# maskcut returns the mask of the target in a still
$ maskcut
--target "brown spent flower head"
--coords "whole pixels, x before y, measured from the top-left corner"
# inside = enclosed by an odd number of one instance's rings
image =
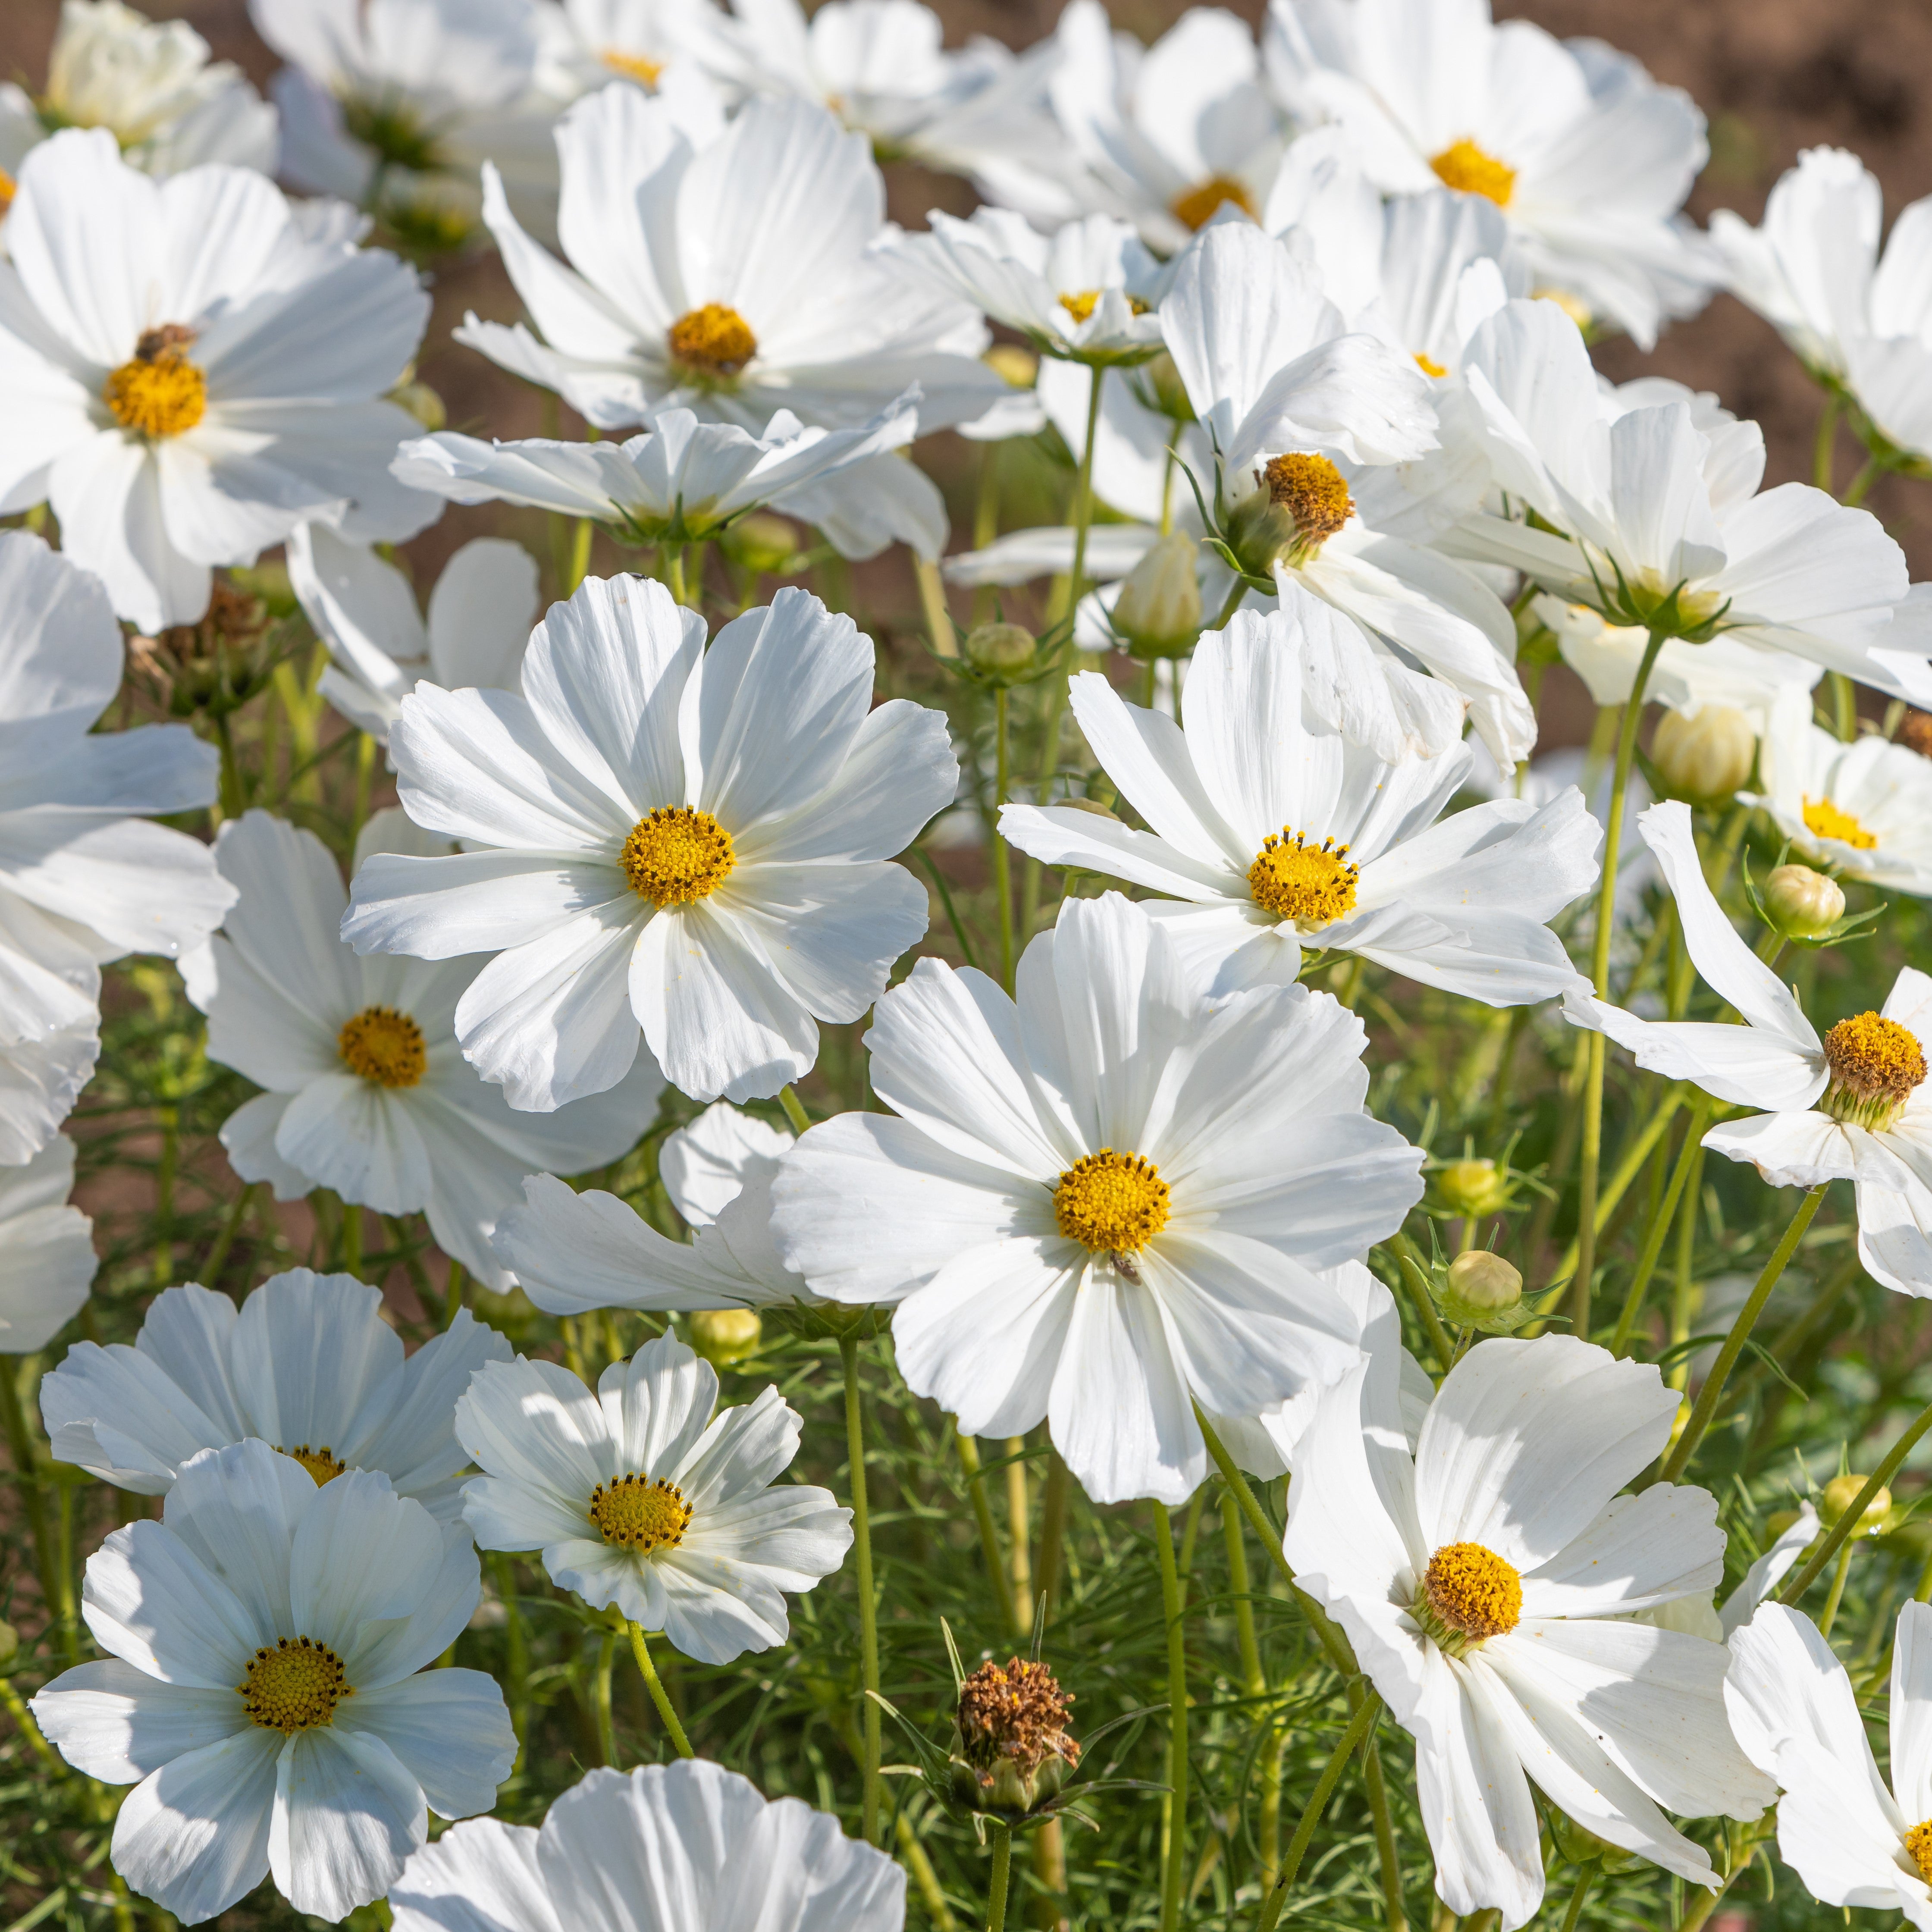
[[[954,1762],[956,1796],[979,1809],[1016,1814],[1028,1814],[1058,1793],[1066,1775],[1079,1764],[1080,1746],[1066,1730],[1073,1697],[1060,1689],[1050,1667],[1040,1661],[1013,1657],[1005,1666],[988,1660],[968,1676],[960,1688],[956,1718],[958,1738]]]
[[[1920,1041],[1910,1029],[1873,1011],[1840,1020],[1826,1034],[1823,1045],[1831,1078],[1820,1105],[1830,1118],[1876,1132],[1890,1128],[1911,1095],[1926,1078],[1928,1068]]]

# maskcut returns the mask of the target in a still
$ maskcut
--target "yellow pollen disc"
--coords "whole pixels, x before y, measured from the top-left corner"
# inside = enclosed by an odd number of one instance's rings
[[[1426,354],[1417,352],[1413,359],[1424,374],[1433,378],[1442,378],[1448,374],[1446,368]]]
[[[1511,198],[1517,170],[1486,152],[1474,142],[1464,138],[1432,158],[1430,165],[1439,179],[1453,190],[1481,195],[1506,208]]]
[[[631,1473],[596,1487],[588,1505],[587,1516],[608,1544],[634,1549],[642,1553],[679,1544],[692,1520],[692,1511],[676,1486],[662,1479],[653,1480],[639,1473]]]
[[[1522,1610],[1520,1575],[1512,1564],[1480,1544],[1462,1542],[1444,1546],[1434,1552],[1424,1576],[1424,1593],[1429,1607],[1448,1629],[1476,1643],[1514,1629]]]
[[[256,1650],[248,1666],[246,1682],[235,1688],[242,1697],[248,1716],[254,1724],[289,1734],[331,1723],[338,1703],[356,1694],[345,1678],[343,1662],[332,1649],[304,1636]]]
[[[346,1470],[347,1464],[335,1456],[327,1444],[316,1448],[304,1444],[292,1448],[277,1445],[278,1452],[297,1461],[308,1471],[318,1486],[324,1485]]]
[[[1832,1079],[1822,1105],[1834,1118],[1870,1126],[1886,1126],[1908,1097],[1927,1078],[1928,1066],[1922,1044],[1916,1035],[1903,1025],[1870,1011],[1839,1022],[1828,1031],[1823,1044]]]
[[[1905,1834],[1904,1841],[1905,1849],[1922,1876],[1928,1884],[1932,1884],[1932,1819],[1916,1826]]]
[[[1071,315],[1076,323],[1084,323],[1091,318],[1105,292],[1099,289],[1073,292],[1063,292],[1058,297],[1060,305]],[[1148,304],[1138,298],[1130,296],[1126,298],[1130,312],[1136,316],[1148,313]]]
[[[755,356],[758,346],[752,329],[734,308],[714,302],[686,313],[671,325],[667,339],[672,358],[689,369],[713,378],[736,376]]]
[[[655,90],[664,70],[663,64],[640,55],[628,53],[614,48],[606,48],[600,56],[604,66],[622,76],[637,82],[648,90]]]
[[[378,1006],[364,1009],[344,1024],[338,1036],[338,1052],[342,1061],[357,1076],[387,1089],[414,1088],[424,1078],[427,1066],[426,1048],[422,1031],[412,1018],[389,1007]]]
[[[1340,532],[1353,512],[1352,500],[1344,477],[1330,459],[1316,453],[1292,453],[1274,458],[1265,465],[1262,476],[1274,505],[1288,512],[1304,542],[1318,544]]]
[[[1132,1253],[1142,1249],[1167,1223],[1170,1214],[1168,1190],[1154,1164],[1139,1156],[1104,1148],[1078,1161],[1060,1176],[1052,1197],[1059,1232],[1096,1252]]]
[[[735,870],[735,854],[730,836],[709,813],[688,806],[657,808],[635,825],[620,853],[619,863],[633,890],[660,905],[692,902],[715,892]]]
[[[4,169],[0,169],[0,216],[4,216],[10,207],[16,192],[17,184],[14,176]]]
[[[1844,843],[1858,850],[1872,850],[1879,844],[1876,836],[1866,830],[1855,816],[1844,812],[1829,800],[1805,799],[1802,814],[1808,829],[1816,836]]]
[[[1249,869],[1248,882],[1254,901],[1279,917],[1309,928],[1324,927],[1346,916],[1356,908],[1359,868],[1347,860],[1349,848],[1328,838],[1318,847],[1286,826],[1280,837],[1269,836]]]
[[[194,428],[202,419],[206,410],[206,380],[202,371],[187,358],[184,347],[194,340],[194,332],[176,324],[144,333],[137,345],[135,357],[109,375],[102,398],[121,426],[156,440],[172,438]]]
[[[1171,204],[1171,212],[1182,224],[1191,230],[1198,230],[1206,224],[1225,203],[1232,203],[1252,219],[1258,214],[1247,188],[1237,178],[1217,175],[1179,195]]]

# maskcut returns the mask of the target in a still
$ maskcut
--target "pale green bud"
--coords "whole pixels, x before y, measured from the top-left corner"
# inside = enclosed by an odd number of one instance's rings
[[[1742,712],[1727,707],[1706,704],[1691,716],[1667,711],[1658,723],[1652,743],[1651,758],[1672,796],[1696,803],[1712,803],[1728,800],[1749,780],[1755,762],[1756,737],[1750,721]]]
[[[1033,668],[1036,657],[1036,642],[1031,634],[1019,626],[1004,622],[979,626],[968,635],[964,643],[964,657],[974,668],[998,681],[1022,675]]]
[[[1766,879],[1762,903],[1776,929],[1789,938],[1817,938],[1826,934],[1845,915],[1846,902],[1842,889],[1830,878],[1802,864],[1788,864],[1775,868]]]
[[[1160,538],[1144,555],[1125,580],[1112,613],[1114,628],[1126,640],[1133,655],[1143,658],[1179,656],[1192,648],[1202,628],[1203,614],[1196,564],[1199,546],[1195,538],[1177,531]]]
[[[692,1347],[695,1352],[716,1368],[728,1367],[756,1354],[762,1337],[762,1319],[756,1309],[736,1307],[690,1312],[685,1318]]]
[[[1502,1257],[1484,1250],[1471,1250],[1458,1256],[1447,1270],[1449,1294],[1466,1307],[1491,1313],[1516,1306],[1522,1299],[1522,1276],[1519,1270]]]

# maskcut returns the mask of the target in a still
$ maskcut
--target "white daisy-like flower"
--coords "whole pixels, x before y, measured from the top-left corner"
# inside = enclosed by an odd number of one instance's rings
[[[1555,303],[1514,301],[1475,332],[1465,376],[1486,419],[1490,460],[1507,508],[1470,519],[1452,539],[1460,553],[1514,567],[1567,601],[1589,605],[1617,624],[1652,626],[1692,641],[1724,633],[1735,642],[1792,653],[1906,699],[1932,704],[1932,664],[1894,613],[1906,598],[1904,554],[1876,518],[1802,483],[1760,490],[1766,458],[1762,432],[1670,386],[1660,401],[1652,385],[1612,392],[1600,382],[1579,330]]]
[[[1732,1660],[1724,1694],[1737,1739],[1749,1757],[1778,1783],[1778,1850],[1816,1899],[1828,1904],[1900,1912],[1915,1927],[1932,1929],[1932,1606],[1912,1601],[1899,1612],[1892,1658],[1888,1708],[1890,1782],[1875,1762],[1856,1694],[1845,1667],[1810,1619],[1783,1605],[1768,1604],[1730,1639]]]
[[[115,1530],[87,1562],[82,1614],[108,1658],[64,1672],[32,1700],[40,1730],[76,1768],[107,1784],[135,1785],[117,1811],[110,1856],[133,1888],[191,1924],[224,1911],[270,1874],[295,1910],[333,1922],[386,1892],[427,1836],[427,1809],[451,1819],[488,1810],[516,1755],[517,1742],[497,1684],[482,1672],[427,1669],[465,1627],[480,1600],[478,1559],[460,1527],[442,1527],[374,1472],[351,1472],[320,1489],[298,1462],[252,1439],[193,1458],[168,1494],[161,1522],[140,1520]]]
[[[166,1288],[151,1304],[133,1346],[77,1342],[40,1384],[39,1404],[56,1456],[126,1490],[166,1495],[200,1453],[255,1437],[296,1460],[322,1485],[350,1471],[374,1472],[445,1525],[460,1523],[460,1492],[469,1460],[454,1432],[454,1406],[476,1368],[512,1356],[508,1341],[463,1309],[452,1326],[406,1358],[400,1339],[382,1318],[380,1290],[345,1274],[320,1275],[299,1268],[268,1278],[237,1307],[228,1296],[192,1283]]]
[[[1304,127],[1337,123],[1372,182],[1391,195],[1446,187],[1486,199],[1500,208],[1538,279],[1651,347],[1664,320],[1695,312],[1706,300],[1717,272],[1678,214],[1708,154],[1702,116],[1682,90],[1658,86],[1636,61],[1592,40],[1562,43],[1528,21],[1492,22],[1490,0],[1271,0],[1263,41],[1268,75],[1286,110]]]
[[[1246,986],[1294,984],[1306,950],[1353,951],[1409,978],[1498,1006],[1537,1002],[1582,983],[1548,921],[1594,884],[1602,832],[1574,788],[1543,807],[1507,798],[1442,816],[1471,775],[1472,752],[1461,745],[1434,759],[1389,764],[1311,716],[1305,696],[1310,630],[1341,621],[1327,606],[1304,596],[1266,616],[1244,612],[1198,642],[1186,683],[1182,723],[1124,702],[1103,675],[1081,673],[1070,688],[1073,714],[1107,776],[1150,829],[1140,831],[1083,809],[1007,803],[999,825],[1010,842],[1045,862],[1111,875],[1171,896],[1142,908],[1168,932],[1190,975],[1212,997]]]
[[[484,1474],[466,1486],[464,1510],[482,1549],[538,1551],[550,1578],[597,1610],[614,1605],[623,1616],[698,1660],[718,1664],[785,1642],[790,1635],[784,1594],[806,1592],[838,1568],[851,1544],[850,1514],[824,1489],[777,1481],[796,1456],[802,1420],[770,1385],[751,1403],[713,1414],[718,1386],[716,1370],[668,1332],[602,1372],[596,1392],[560,1365],[524,1358],[482,1369],[457,1406],[457,1432]]]
[[[1424,1418],[1412,1453],[1405,1438],[1394,1353],[1380,1349],[1322,1396],[1314,1420],[1295,1446],[1285,1552],[1300,1583],[1342,1625],[1392,1714],[1415,1738],[1418,1796],[1441,1898],[1456,1914],[1498,1907],[1506,1932],[1534,1917],[1544,1896],[1544,1864],[1530,1780],[1580,1826],[1695,1884],[1718,1885],[1706,1854],[1663,1814],[1756,1818],[1774,1794],[1732,1742],[1723,1701],[1726,1649],[1708,1639],[1630,1620],[1630,1614],[1712,1590],[1720,1576],[1724,1544],[1714,1498],[1700,1489],[1665,1484],[1619,1493],[1666,1446],[1680,1399],[1653,1366],[1625,1361],[1570,1336],[1479,1341],[1450,1372]]]
[[[682,407],[656,412],[650,430],[622,443],[529,440],[505,444],[445,432],[404,446],[394,467],[401,481],[464,505],[498,500],[599,521],[628,544],[681,544],[714,538],[741,516],[764,505],[817,524],[843,555],[862,560],[904,541],[929,558],[943,549],[949,529],[942,501],[915,484],[907,464],[895,457],[917,434],[916,392],[909,392],[863,425],[830,430],[806,427],[788,410],[779,410],[757,435],[734,423],[704,422]]]
[[[812,1129],[783,1162],[772,1194],[778,1252],[823,1297],[854,1304],[891,1304],[900,1372],[976,1436],[1012,1436],[1048,1420],[1055,1446],[1094,1499],[1185,1501],[1210,1472],[1194,1403],[1214,1415],[1256,1415],[1342,1372],[1359,1357],[1360,1311],[1322,1276],[1394,1230],[1420,1193],[1419,1152],[1366,1113],[1365,1030],[1347,1008],[1304,987],[1259,987],[1210,1004],[1190,984],[1168,928],[1118,895],[1066,902],[1054,929],[1030,943],[1019,966],[1017,1004],[982,974],[927,958],[879,1003],[868,1036],[872,1088],[897,1114],[849,1113]]]
[[[207,42],[185,20],[152,21],[119,0],[64,0],[49,58],[45,88],[38,101],[14,82],[0,83],[0,167],[14,175],[26,152],[50,133],[66,127],[104,128],[113,134],[129,163],[158,178],[206,164],[226,164],[272,175],[276,170],[279,142],[277,115],[231,62],[212,61]],[[0,214],[7,196],[0,186]]]
[[[118,614],[146,631],[200,620],[208,605],[212,566],[248,564],[305,520],[323,517],[358,536],[389,538],[412,536],[440,513],[437,500],[401,488],[387,472],[398,444],[416,427],[385,394],[412,361],[430,304],[412,271],[393,256],[308,236],[284,196],[262,176],[234,167],[200,167],[158,183],[123,161],[109,132],[68,130],[40,145],[23,164],[0,272],[0,407],[10,428],[0,461],[0,512],[51,501],[68,555],[105,580]]]
[[[98,1263],[93,1249],[91,1220],[68,1202],[74,1184],[76,1149],[67,1136],[57,1134],[22,1165],[0,1168],[0,1355],[30,1354],[46,1346],[86,1303]]]
[[[433,962],[382,956],[358,957],[338,934],[348,900],[334,858],[314,836],[256,809],[222,826],[216,861],[241,897],[187,981],[190,998],[208,1017],[208,1057],[242,1072],[266,1090],[224,1121],[220,1135],[231,1163],[244,1180],[268,1182],[279,1199],[300,1198],[319,1186],[384,1214],[424,1214],[437,1244],[490,1288],[509,1286],[488,1242],[499,1216],[518,1199],[524,1175],[546,1168],[572,1172],[607,1166],[632,1147],[654,1118],[662,1082],[648,1055],[640,1056],[614,1088],[542,1115],[518,1112],[462,1057],[452,1018],[482,965],[477,955]],[[388,847],[380,834],[358,847],[360,864]]]
[[[712,76],[729,60],[728,49],[721,32],[725,18],[714,0],[564,0],[542,8],[539,22],[544,40],[537,85],[566,100],[621,79],[652,93],[682,97],[688,113],[710,111],[722,126],[724,104]]]
[[[499,538],[478,538],[464,545],[446,562],[424,610],[420,611],[408,578],[368,545],[352,542],[323,524],[303,524],[290,534],[286,554],[292,588],[332,658],[320,680],[320,692],[344,716],[386,744],[404,698],[423,679],[447,688],[516,689],[520,662],[541,598],[536,562],[520,544]]]
[[[595,1768],[551,1805],[540,1829],[484,1818],[463,1822],[415,1855],[389,1895],[397,1932],[685,1932],[687,1926],[710,1932],[902,1932],[906,1872],[892,1858],[842,1834],[836,1820],[790,1798],[767,1803],[748,1780],[709,1761],[691,1760],[620,1772]]]
[[[548,1174],[525,1180],[525,1202],[502,1216],[492,1240],[500,1260],[540,1309],[571,1316],[614,1306],[650,1312],[753,1307],[819,1299],[778,1257],[771,1230],[772,1184],[795,1136],[720,1101],[665,1138],[659,1154],[659,1176],[676,1212],[693,1232],[689,1245],[667,1239],[623,1200],[602,1190],[578,1192]]]
[[[622,578],[589,580],[536,628],[524,661],[522,696],[422,688],[405,700],[390,744],[404,804],[417,824],[474,846],[449,858],[375,857],[358,872],[343,934],[356,946],[439,958],[495,950],[456,1005],[454,1022],[466,1057],[520,1109],[547,1110],[614,1086],[632,1066],[641,1035],[669,1080],[697,1099],[770,1097],[814,1064],[820,1021],[856,1021],[883,990],[891,963],[925,933],[930,914],[926,888],[890,860],[952,797],[958,775],[942,715],[902,700],[871,708],[874,651],[850,620],[796,588],[726,625],[706,652],[702,616],[675,605],[662,584]]]

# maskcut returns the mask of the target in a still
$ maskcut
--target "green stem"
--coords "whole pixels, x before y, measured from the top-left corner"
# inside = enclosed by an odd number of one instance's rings
[[[1714,1414],[1728,1378],[1769,1297],[1823,1199],[1828,1183],[1822,1183],[1808,1191],[1732,1327],[1704,1383],[1688,1423],[1662,1468],[1660,1480],[1676,1482],[1689,1462]]]
[[[1684,1144],[1680,1150],[1665,1193],[1646,1225],[1639,1259],[1610,1346],[1612,1354],[1620,1358],[1625,1353],[1632,1329],[1692,1170],[1700,1161],[1702,1137],[1710,1111],[1709,1102],[1700,1095],[1693,1103]]]
[[[1070,1474],[1057,1450],[1049,1448],[1048,1470],[1042,1504],[1040,1551],[1035,1569],[1036,1597],[1046,1618],[1051,1619],[1058,1584],[1070,1484]]]
[[[179,1154],[179,1109],[168,1104],[154,1109],[161,1136],[155,1180],[155,1242],[153,1276],[156,1286],[165,1286],[172,1282],[174,1265],[172,1233],[175,1189]]]
[[[865,1454],[865,1441],[859,1376],[859,1337],[849,1328],[840,1336],[860,1618],[864,1756],[862,1834],[866,1843],[876,1844],[880,1798],[880,1676]]]
[[[992,841],[994,881],[998,904],[1000,982],[1010,994],[1014,984],[1015,932],[1009,846],[999,827],[1000,808],[1008,800],[1010,782],[1009,732],[1010,691],[1002,685],[994,692],[996,770],[994,809]]]
[[[1631,1139],[1608,1184],[1602,1188],[1597,1201],[1594,1220],[1594,1237],[1600,1241],[1616,1209],[1691,1089],[1680,1082],[1670,1086],[1644,1125]],[[1553,1280],[1562,1280],[1580,1260],[1580,1240],[1574,1240],[1554,1271]]]
[[[1845,1588],[1856,1543],[1848,1537],[1840,1548],[1827,1599],[1817,1624],[1820,1636],[1828,1639],[1833,1628]]]
[[[687,602],[683,546],[680,544],[665,546],[662,554],[666,584],[676,602],[682,606]]]
[[[935,1869],[907,1812],[901,1808],[896,1819],[896,1831],[901,1862],[905,1865],[919,1891],[921,1903],[938,1932],[956,1932],[957,1922],[948,1905]]]
[[[1103,365],[1092,368],[1084,440],[1079,468],[1075,510],[1075,539],[1066,608],[1070,624],[1074,620],[1084,587],[1085,560],[1094,503],[1092,482],[1106,370]]]
[[[639,1624],[627,1621],[626,1624],[632,1654],[651,1698],[680,1756],[688,1759],[695,1754],[656,1670],[648,1648],[646,1634]]]
[[[922,862],[940,899],[941,904],[961,950],[964,963],[968,967],[979,970],[977,953],[963,925],[950,889],[930,850],[922,844],[910,848]]]
[[[341,1270],[360,1280],[363,1274],[362,1208],[358,1203],[343,1203],[340,1236]]]
[[[460,1262],[451,1259],[446,1280],[442,1326],[445,1331],[454,1326],[458,1315],[464,1308],[466,1273]]]
[[[594,1706],[598,1738],[603,1762],[614,1767],[616,1762],[612,1709],[612,1672],[618,1632],[608,1629],[600,1642],[594,1682]]]
[[[1878,457],[1872,457],[1861,467],[1840,500],[1846,508],[1854,508],[1861,506],[1871,488],[1882,472],[1882,466]]]
[[[566,600],[580,588],[587,574],[595,529],[593,521],[587,517],[579,520],[574,531],[564,592]]]
[[[1845,674],[1834,670],[1828,674],[1828,686],[1831,692],[1835,732],[1840,742],[1848,744],[1854,741],[1857,735],[1856,700],[1852,681]]]
[[[1184,1609],[1168,1510],[1157,1500],[1152,1504],[1156,1552],[1166,1628],[1168,1671],[1170,1822],[1162,1869],[1160,1932],[1178,1932],[1186,1876],[1186,1827],[1190,1768]]]
[[[250,1183],[242,1186],[200,1270],[197,1277],[205,1286],[218,1287],[220,1274],[259,1184]]]
[[[1217,631],[1224,629],[1240,608],[1250,588],[1244,579],[1238,575],[1213,625],[1208,628]]]
[[[989,1886],[988,1932],[1003,1932],[1006,1914],[1011,1858],[1011,1832],[1005,1826],[994,1822],[990,1827],[992,1836],[992,1863]]]
[[[1932,1426],[1932,1406],[1927,1406],[1911,1424],[1882,1460],[1850,1506],[1840,1515],[1810,1558],[1780,1594],[1780,1601],[1795,1604],[1849,1538],[1881,1489],[1888,1484],[1911,1450]]]
[[[1584,1902],[1600,1868],[1600,1860],[1591,1858],[1580,1868],[1573,1888],[1562,1927],[1562,1932],[1575,1932]]]
[[[20,1396],[17,1378],[22,1365],[17,1358],[0,1355],[0,1424],[4,1426],[14,1466],[15,1486],[26,1513],[46,1610],[50,1618],[64,1624],[74,1614],[46,1515],[41,1472],[32,1433]]]
[[[1407,1924],[1399,1854],[1376,1739],[1372,1730],[1361,1745],[1364,1787],[1376,1843],[1383,1894],[1385,1932],[1406,1932]]]
[[[1351,1757],[1370,1733],[1383,1706],[1380,1696],[1371,1689],[1364,1698],[1318,1778],[1291,1841],[1280,1874],[1273,1887],[1264,1894],[1257,1924],[1257,1932],[1273,1932],[1315,1831]]]
[[[1014,1607],[1013,1629],[1023,1642],[1030,1635],[1034,1616],[1034,1596],[1031,1567],[1030,1508],[1024,1437],[1013,1437],[1006,1443],[1011,1576]]]
[[[792,1085],[788,1082],[780,1090],[778,1098],[788,1120],[796,1132],[801,1136],[807,1132],[812,1124],[803,1106]]]
[[[0,1703],[4,1705],[20,1733],[46,1766],[49,1781],[57,1781],[68,1776],[68,1767],[50,1745],[10,1677],[0,1675]]]
[[[1427,1274],[1414,1243],[1406,1234],[1398,1232],[1388,1244],[1396,1255],[1401,1276],[1409,1288],[1431,1349],[1437,1358],[1440,1372],[1446,1374],[1455,1355],[1454,1345],[1442,1321],[1429,1287]]]
[[[967,1474],[969,1498],[981,1542],[983,1560],[996,1597],[1003,1630],[1016,1627],[1010,1582],[1000,1548],[989,1499],[986,1494],[976,1440],[958,1429],[956,1422],[954,1436],[961,1463]]]
[[[1813,458],[1814,486],[1828,494],[1833,493],[1836,434],[1840,418],[1840,400],[1835,392],[1827,391],[1814,436]]]

